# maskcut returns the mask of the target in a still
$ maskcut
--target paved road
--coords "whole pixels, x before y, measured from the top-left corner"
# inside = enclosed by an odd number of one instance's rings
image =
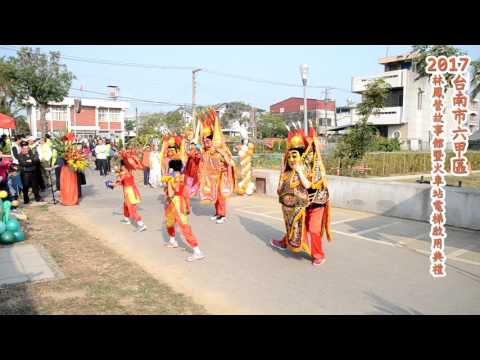
[[[185,261],[189,250],[169,249],[164,246],[167,237],[163,224],[163,197],[160,190],[140,187],[143,198],[140,211],[149,228],[145,233],[133,233],[133,227],[119,223],[122,217],[122,194],[120,188],[112,191],[105,188],[99,176],[90,172],[87,176],[84,199],[78,207],[59,207],[55,209],[105,239],[108,244],[178,290],[187,293],[213,313],[240,314],[480,314],[480,232],[448,228],[447,249],[447,278],[435,279],[429,275],[429,224],[334,208],[332,217],[333,243],[324,242],[328,261],[320,267],[313,267],[306,257],[273,249],[268,245],[270,238],[280,238],[284,230],[280,209],[275,199],[259,196],[231,198],[228,204],[228,221],[218,226],[210,220],[213,207],[193,202],[192,226],[207,257],[202,261],[191,263]]]

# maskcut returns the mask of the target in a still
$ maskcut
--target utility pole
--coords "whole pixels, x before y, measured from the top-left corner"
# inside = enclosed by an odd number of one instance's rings
[[[327,102],[329,89],[327,88],[325,88],[324,93],[324,122],[325,127],[328,127],[327,107]]]
[[[256,111],[255,107],[252,107],[251,110],[252,129],[252,134],[253,142],[256,143],[257,136],[256,119]]]
[[[192,128],[194,132],[196,128],[195,106],[196,98],[196,73],[202,70],[203,69],[200,68],[192,70]]]
[[[136,106],[135,111],[135,136],[139,135],[138,134],[138,125],[139,127],[138,120],[138,109]]]

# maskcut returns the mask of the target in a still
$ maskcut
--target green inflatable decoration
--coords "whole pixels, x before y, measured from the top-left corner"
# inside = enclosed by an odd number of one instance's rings
[[[0,234],[4,233],[6,230],[6,225],[2,222],[0,222]]]
[[[3,232],[0,237],[0,242],[3,244],[11,244],[15,242],[15,237],[13,233],[8,231]]]
[[[9,219],[6,223],[6,230],[9,231],[13,233],[19,230],[20,230],[20,226],[17,220],[15,219]]]
[[[11,202],[7,200],[3,202],[3,222],[6,224],[10,218],[10,216]]]
[[[17,242],[23,241],[25,240],[25,236],[23,232],[20,230],[13,232],[14,237]]]

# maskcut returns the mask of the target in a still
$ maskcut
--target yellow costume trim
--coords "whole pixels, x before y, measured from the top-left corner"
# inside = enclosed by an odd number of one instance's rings
[[[130,204],[134,205],[140,203],[140,200],[136,195],[132,186],[128,186],[124,188],[124,192],[125,198]]]

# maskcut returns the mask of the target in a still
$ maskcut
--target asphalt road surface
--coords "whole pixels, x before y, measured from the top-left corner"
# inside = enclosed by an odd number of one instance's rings
[[[184,249],[169,249],[164,246],[168,238],[164,227],[163,190],[146,188],[139,184],[142,198],[139,211],[149,229],[142,233],[135,233],[133,226],[121,224],[123,198],[121,189],[109,190],[104,185],[104,179],[92,171],[88,171],[83,201],[76,207],[57,206],[56,210],[93,233],[131,260],[136,262],[157,277],[205,306],[209,312],[216,314],[480,314],[480,232],[448,227],[446,241],[447,277],[434,279],[429,273],[430,255],[429,224],[425,223],[336,208],[332,215],[333,243],[324,242],[327,260],[321,267],[313,267],[308,257],[274,249],[268,244],[271,238],[279,239],[285,231],[278,199],[263,196],[233,197],[227,203],[227,222],[218,225],[209,219],[213,214],[213,207],[192,200],[191,225],[207,258],[191,263],[185,261],[190,251],[177,232],[177,238]]]

